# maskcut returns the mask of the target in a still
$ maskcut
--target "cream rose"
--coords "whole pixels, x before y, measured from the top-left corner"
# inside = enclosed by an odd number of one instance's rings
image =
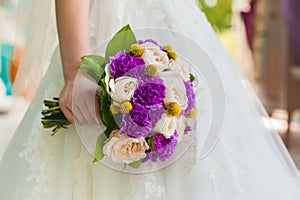
[[[178,72],[172,71],[164,71],[166,72],[162,72],[159,74],[160,76],[163,80],[166,87],[166,95],[164,99],[164,103],[167,104],[173,102],[178,103],[183,111],[184,110],[187,108],[188,104],[188,99],[186,93],[186,89],[183,81],[182,78]]]
[[[154,128],[154,131],[158,133],[163,134],[166,138],[170,138],[174,133],[176,129],[177,123],[177,118],[172,116],[169,116],[165,113],[164,113],[161,118],[156,124]]]
[[[143,44],[144,51],[142,57],[146,65],[147,66],[151,64],[157,65],[159,72],[163,71],[168,68],[169,60],[169,59],[166,52],[162,51],[159,47],[152,43],[148,42],[148,43]]]
[[[169,68],[174,71],[178,72],[180,74],[184,81],[188,81],[190,78],[190,76],[188,68],[188,63],[187,63],[183,60],[179,58],[178,57],[176,61],[172,60],[170,61]]]
[[[125,101],[130,101],[133,95],[138,83],[137,79],[129,77],[124,76],[113,80],[115,79],[111,79],[109,82],[109,87],[111,91],[111,96],[113,100],[119,103],[121,103]]]
[[[103,147],[103,151],[104,155],[111,158],[113,162],[120,163],[130,163],[141,160],[142,159],[146,157],[146,155],[145,151],[149,149],[149,147],[145,140],[142,138],[133,138],[129,137],[126,133],[120,135],[119,130],[115,130],[111,132],[110,137]]]

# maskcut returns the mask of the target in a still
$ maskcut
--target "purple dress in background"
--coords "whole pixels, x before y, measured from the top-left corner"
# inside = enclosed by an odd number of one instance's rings
[[[295,64],[296,65],[300,67],[300,25],[299,21],[300,17],[300,1],[298,0],[281,0],[284,16],[287,23],[287,27],[289,32],[290,37],[290,41],[294,52]]]
[[[252,0],[249,5],[251,9],[247,12],[241,12],[241,16],[244,22],[246,31],[247,41],[250,48],[253,52],[253,39],[254,33],[253,35],[254,30],[255,16],[255,7],[257,2],[256,0]]]

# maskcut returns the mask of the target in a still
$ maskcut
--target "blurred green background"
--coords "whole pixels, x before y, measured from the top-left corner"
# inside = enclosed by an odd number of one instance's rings
[[[205,14],[208,20],[211,24],[213,28],[216,32],[225,47],[228,51],[233,57],[236,61],[236,47],[237,49],[236,39],[232,29],[232,19],[233,13],[232,8],[233,0],[197,0],[198,4],[200,8]]]
[[[200,7],[202,11],[206,14],[208,20],[212,25],[215,31],[219,33],[227,30],[231,28],[232,6],[232,0],[198,0],[199,7]]]

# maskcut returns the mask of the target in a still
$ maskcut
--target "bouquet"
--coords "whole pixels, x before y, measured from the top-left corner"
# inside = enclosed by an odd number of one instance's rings
[[[137,40],[129,25],[126,25],[109,41],[106,48],[105,57],[98,55],[90,55],[82,57],[82,63],[79,67],[79,70],[86,70],[86,72],[102,89],[99,99],[101,114],[101,120],[106,128],[104,132],[99,134],[96,144],[94,155],[94,162],[98,162],[105,157],[109,158],[115,163],[129,164],[132,168],[138,168],[142,163],[149,162],[165,162],[171,157],[180,141],[191,129],[188,122],[194,118],[196,113],[195,106],[195,96],[194,75],[190,73],[188,63],[179,57],[170,45],[162,46],[152,39],[142,40]],[[60,109],[57,97],[53,101],[45,100],[44,103],[47,108],[42,111],[42,123],[45,128],[54,128],[52,136],[57,133],[61,128],[66,128],[70,123],[65,117]]]

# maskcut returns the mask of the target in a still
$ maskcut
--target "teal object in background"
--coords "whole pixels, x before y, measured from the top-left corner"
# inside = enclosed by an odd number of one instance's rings
[[[7,95],[11,95],[12,90],[12,86],[10,78],[10,62],[12,54],[13,49],[13,45],[9,44],[2,44],[1,47],[1,69],[0,76],[5,85],[6,89],[6,93]]]

